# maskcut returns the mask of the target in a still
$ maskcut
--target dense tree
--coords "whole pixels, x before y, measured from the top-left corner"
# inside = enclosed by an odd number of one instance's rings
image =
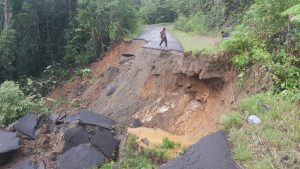
[[[0,6],[0,82],[6,79],[13,79],[25,75],[34,76],[38,75],[49,65],[56,63],[61,63],[66,66],[77,64],[81,65],[88,63],[96,57],[100,57],[102,53],[106,51],[113,42],[127,33],[135,29],[137,21],[136,10],[138,1],[132,0],[71,0],[2,0]]]

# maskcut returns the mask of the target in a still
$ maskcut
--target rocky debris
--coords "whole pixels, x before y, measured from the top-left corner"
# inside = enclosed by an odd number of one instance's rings
[[[111,157],[113,153],[119,144],[119,142],[115,139],[110,131],[104,129],[97,132],[96,134],[92,136],[91,140],[91,144],[97,146],[107,157]]]
[[[20,144],[19,146],[19,138],[17,138],[17,134],[13,132],[6,132],[0,131],[0,155],[8,152],[13,151],[19,148]]]
[[[34,135],[37,124],[39,119],[37,114],[35,113],[28,113],[28,114],[18,120],[15,126],[14,126],[16,130],[33,139],[35,139],[35,135]]]
[[[202,139],[197,143],[187,149],[185,153],[177,158],[169,161],[167,164],[161,166],[160,169],[201,169],[238,169],[231,157],[231,154],[228,142],[226,136],[225,132],[218,132],[208,136]]]
[[[18,121],[17,120],[15,127],[17,131],[16,133],[0,131],[0,165],[3,164],[4,168],[8,168],[12,166],[8,160],[13,159],[11,162],[19,162],[19,158],[24,156],[38,164],[33,166],[30,161],[22,161],[18,165],[20,169],[34,168],[37,169],[51,168],[66,169],[77,169],[90,168],[94,166],[97,166],[102,163],[104,159],[113,159],[117,154],[113,154],[114,152],[118,152],[119,141],[115,137],[112,130],[115,123],[113,120],[103,115],[94,113],[87,110],[81,110],[76,114],[67,115],[63,114],[41,115],[40,118],[37,114],[29,113]],[[19,151],[13,151],[20,147],[19,142],[19,138],[22,145]],[[28,140],[29,136],[31,139],[34,135],[35,140]],[[19,131],[25,134],[17,134]]]
[[[80,121],[85,124],[95,125],[109,130],[112,130],[112,128],[115,123],[113,120],[101,114],[97,114],[93,112],[83,109],[81,110],[80,111]]]
[[[249,116],[247,119],[248,123],[253,124],[260,124],[261,122],[261,121],[257,116],[253,115]]]
[[[31,161],[28,160],[24,160],[22,161],[18,163],[17,163],[16,167],[13,168],[15,169],[35,169],[35,168]]]
[[[209,57],[200,55],[201,56],[195,57],[197,58],[189,57],[184,57],[181,59],[177,60],[176,68],[175,66],[172,73],[177,74],[184,74],[188,76],[186,77],[197,77],[201,80],[218,79],[222,79],[225,75],[229,68],[227,63],[226,60],[227,60],[226,56]]]
[[[66,151],[81,144],[85,144],[89,142],[89,135],[82,127],[78,127],[76,128],[72,128],[67,130],[64,134],[64,143],[63,152],[67,152]]]
[[[111,84],[107,86],[106,91],[107,91],[106,94],[107,96],[111,96],[115,91],[117,91],[118,86],[116,85]]]
[[[104,155],[100,152],[99,152],[93,147],[88,145],[82,144],[69,150],[67,152],[60,156],[56,162],[58,168],[61,169],[87,169],[92,168],[101,164],[102,164],[105,159]]]
[[[189,110],[193,110],[193,111],[197,109],[203,105],[198,101],[196,100],[192,100],[189,105]]]
[[[63,120],[66,116],[66,114],[61,114],[63,113],[58,114],[54,113],[50,115],[50,117],[51,121],[55,124],[63,123],[64,121]]]
[[[132,123],[131,128],[136,128],[143,127],[143,123],[138,119],[134,119]]]

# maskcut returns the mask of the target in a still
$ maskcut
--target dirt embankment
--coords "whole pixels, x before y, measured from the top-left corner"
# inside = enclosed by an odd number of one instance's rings
[[[81,107],[110,116],[117,121],[119,125],[129,127],[133,119],[137,118],[141,120],[146,128],[159,128],[169,133],[185,137],[193,143],[202,137],[221,129],[219,123],[222,114],[231,108],[233,101],[232,92],[229,81],[229,69],[226,65],[226,62],[216,58],[209,59],[205,57],[191,58],[186,58],[181,52],[164,51],[141,48],[144,42],[140,41],[134,41],[129,44],[121,43],[117,45],[109,51],[102,61],[92,64],[93,75],[89,78],[75,80],[54,91],[49,97],[75,103]],[[57,110],[71,113],[78,108],[70,107],[71,104],[66,104]],[[107,95],[108,86],[114,85],[117,89],[111,96]],[[130,57],[121,56],[125,53],[135,55]]]

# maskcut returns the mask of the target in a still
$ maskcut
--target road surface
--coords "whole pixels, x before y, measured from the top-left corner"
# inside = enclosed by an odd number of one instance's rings
[[[164,27],[163,25],[151,25],[153,26],[148,26],[142,34],[137,38],[134,39],[137,40],[143,40],[147,43],[141,47],[146,48],[161,50],[168,51],[173,51],[184,52],[182,45],[177,40],[172,34],[167,31],[168,48],[167,46],[166,48],[164,42],[161,47],[159,45],[161,41],[160,34],[160,33]]]
[[[160,167],[160,169],[237,169],[234,161],[232,160],[229,145],[226,136],[225,132],[218,132],[208,136],[202,139],[197,143],[187,149],[185,153],[177,158],[167,162],[167,164]]]

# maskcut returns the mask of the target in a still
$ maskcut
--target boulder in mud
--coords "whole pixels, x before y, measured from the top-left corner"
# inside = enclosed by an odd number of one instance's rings
[[[107,157],[111,157],[114,151],[117,147],[119,144],[118,140],[115,139],[110,131],[104,129],[99,131],[93,136],[92,136],[91,140],[91,144],[92,144],[98,147]]]
[[[131,128],[136,128],[143,127],[143,123],[138,119],[134,119],[132,123]]]
[[[81,110],[80,111],[80,121],[85,124],[95,125],[100,127],[105,128],[109,130],[112,130],[112,128],[115,123],[113,120],[101,114],[97,114],[93,112],[83,109]]]
[[[102,164],[105,159],[104,155],[100,152],[98,152],[95,148],[88,145],[82,144],[80,146],[74,147],[66,152],[62,155],[60,156],[56,162],[57,167],[60,169],[89,169],[99,165]]]
[[[35,113],[28,113],[28,114],[18,120],[14,127],[16,130],[33,139],[35,139],[35,135],[34,135],[38,121],[38,115]]]
[[[106,89],[107,92],[106,93],[107,96],[111,96],[115,91],[117,91],[118,86],[116,85],[108,85]]]
[[[15,169],[35,169],[35,168],[31,161],[27,160],[24,160],[22,161],[18,163],[17,163],[16,167],[12,168]]]
[[[16,133],[12,132],[6,132],[0,131],[0,155],[8,152],[13,151],[19,148],[20,144],[19,146],[19,139],[17,137]]]
[[[72,128],[67,130],[64,134],[64,143],[63,152],[65,152],[72,148],[77,146],[81,144],[84,144],[89,142],[89,135],[82,127],[78,127],[76,128]]]

